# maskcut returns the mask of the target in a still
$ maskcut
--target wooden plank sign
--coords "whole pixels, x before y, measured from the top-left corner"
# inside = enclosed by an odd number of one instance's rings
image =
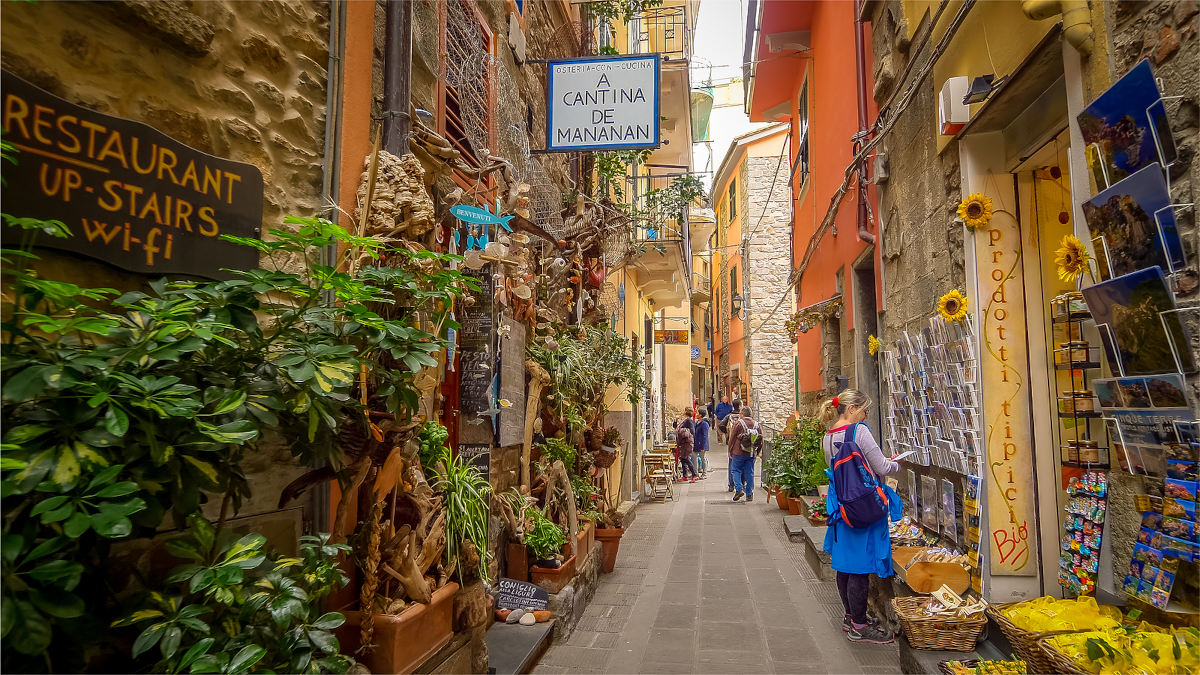
[[[658,329],[654,331],[654,344],[681,345],[688,345],[690,340],[689,331],[686,329]]]

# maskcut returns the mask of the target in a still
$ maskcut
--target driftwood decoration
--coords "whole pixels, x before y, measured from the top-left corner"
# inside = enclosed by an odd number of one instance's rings
[[[365,161],[367,173],[357,192],[357,197],[363,211],[360,218],[359,233],[384,240],[415,239],[433,228],[435,222],[435,208],[424,181],[425,170],[417,158],[410,154],[399,156],[380,150],[377,155],[373,152]],[[370,171],[372,162],[376,165],[374,174]],[[373,174],[375,182],[370,183]]]
[[[557,503],[566,513],[568,517],[569,534],[567,543],[570,548],[571,555],[576,554],[576,536],[578,532],[578,517],[575,498],[565,466],[561,460],[555,460],[546,472],[547,484],[546,502],[548,509],[552,503]]]
[[[534,426],[541,400],[542,391],[551,380],[549,373],[537,362],[527,359],[524,364],[531,377],[527,401],[523,442],[521,453],[521,486],[531,487],[530,464]]]

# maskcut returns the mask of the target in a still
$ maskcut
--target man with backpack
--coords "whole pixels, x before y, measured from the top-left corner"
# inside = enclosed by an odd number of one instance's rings
[[[754,460],[761,453],[763,440],[759,425],[752,417],[752,410],[747,406],[741,406],[741,417],[733,420],[729,423],[730,473],[736,491],[733,498],[733,502],[739,502],[744,495],[747,502],[753,502]]]

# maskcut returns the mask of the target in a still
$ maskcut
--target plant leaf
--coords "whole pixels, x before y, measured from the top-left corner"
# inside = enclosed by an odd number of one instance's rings
[[[237,652],[231,660],[228,667],[225,672],[235,675],[245,672],[255,665],[267,653],[266,649],[258,645],[248,645]]]

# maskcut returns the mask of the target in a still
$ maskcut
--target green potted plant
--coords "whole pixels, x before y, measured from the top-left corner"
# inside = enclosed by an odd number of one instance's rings
[[[573,578],[575,571],[575,555],[563,560],[561,552],[568,539],[564,528],[552,522],[542,509],[531,507],[528,511],[532,527],[523,536],[531,557],[535,562],[530,571],[530,578],[532,582],[544,588],[551,593],[557,593]]]
[[[608,468],[614,463],[618,455],[619,449],[623,441],[620,433],[616,427],[607,427],[603,433],[602,442],[600,451],[595,453],[594,463],[601,468]]]

